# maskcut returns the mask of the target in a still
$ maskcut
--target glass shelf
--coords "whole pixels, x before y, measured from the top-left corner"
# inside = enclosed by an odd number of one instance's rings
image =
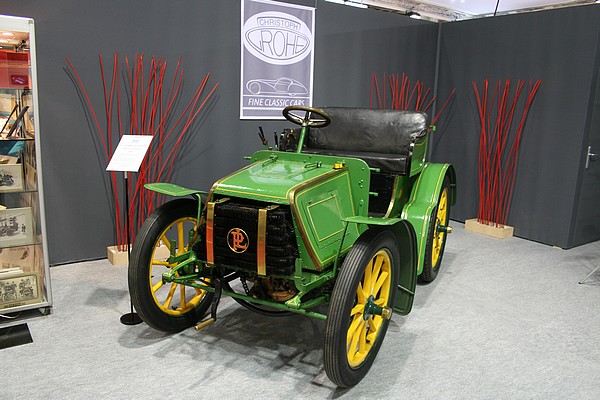
[[[5,43],[0,43],[0,314],[10,314],[37,307],[46,315],[52,305],[49,275],[41,178],[38,172],[40,167],[39,132],[35,123],[38,119],[34,24],[32,19],[16,17],[0,16],[0,29]]]

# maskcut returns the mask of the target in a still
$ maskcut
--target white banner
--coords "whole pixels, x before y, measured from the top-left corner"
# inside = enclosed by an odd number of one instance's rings
[[[241,25],[241,66],[240,119],[283,119],[281,112],[286,106],[293,105],[311,106],[313,93],[314,37],[314,8],[295,5],[269,0],[242,0]]]

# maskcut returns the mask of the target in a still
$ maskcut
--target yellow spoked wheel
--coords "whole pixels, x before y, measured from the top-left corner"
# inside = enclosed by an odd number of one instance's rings
[[[150,282],[153,299],[158,307],[165,313],[172,315],[181,315],[191,310],[196,307],[206,294],[206,291],[200,289],[189,287],[175,283],[170,283],[164,284],[162,280],[163,273],[177,265],[175,264],[169,264],[167,260],[173,244],[175,247],[175,255],[177,256],[187,251],[187,242],[185,239],[190,231],[196,223],[196,218],[185,217],[177,220],[171,224],[162,232],[154,246],[153,253],[151,258],[148,278]]]
[[[167,262],[173,248],[175,255],[180,255],[186,252],[190,233],[196,223],[197,203],[190,199],[179,199],[163,205],[150,215],[140,230],[132,250],[131,263],[129,267],[129,287],[132,301],[138,313],[144,322],[156,329],[169,332],[176,332],[191,326],[201,319],[210,305],[212,294],[203,290],[175,283],[164,283],[162,279],[163,274],[178,265]],[[185,274],[193,273],[195,265],[191,264]]]
[[[446,241],[449,218],[450,205],[449,201],[450,185],[447,176],[444,180],[440,193],[437,205],[431,217],[429,227],[423,270],[420,279],[423,282],[432,282],[437,276],[442,259]]]
[[[387,250],[379,250],[365,268],[363,279],[359,284],[356,293],[355,305],[351,311],[351,322],[347,334],[347,354],[348,362],[351,367],[356,367],[363,363],[375,343],[384,320],[383,316],[376,314],[377,310],[388,305],[389,301],[392,273],[390,256]]]
[[[440,196],[438,205],[436,218],[435,220],[436,232],[434,232],[433,240],[432,253],[432,265],[436,266],[442,254],[443,246],[445,242],[446,232],[445,230],[436,229],[441,226],[447,226],[448,220],[448,215],[447,211],[448,203],[448,191],[445,187]]]
[[[355,385],[364,377],[370,368],[378,352],[386,333],[395,296],[398,277],[399,252],[395,237],[391,231],[370,229],[357,240],[344,261],[334,287],[326,326],[324,354],[325,368],[330,379],[340,387],[347,387]]]

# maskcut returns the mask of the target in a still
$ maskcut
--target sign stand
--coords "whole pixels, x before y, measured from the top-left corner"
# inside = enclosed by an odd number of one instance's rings
[[[130,233],[129,206],[129,197],[128,193],[127,188],[128,177],[127,176],[128,172],[124,171],[123,173],[124,179],[125,205],[125,210],[124,210],[126,225],[126,232],[128,260],[128,267],[131,262],[130,237]],[[125,314],[120,317],[120,322],[125,325],[136,325],[142,322],[142,321],[138,314],[134,312],[133,304],[130,298],[130,313]]]
[[[153,136],[149,135],[123,135],[106,169],[108,171],[122,171],[124,178],[125,208],[124,212],[125,214],[128,261],[128,267],[131,263],[130,234],[129,205],[129,197],[127,189],[128,177],[128,172],[138,172],[141,164],[151,143]],[[120,317],[121,323],[127,325],[135,325],[142,322],[141,318],[134,311],[132,302],[130,297],[130,313],[125,314]]]

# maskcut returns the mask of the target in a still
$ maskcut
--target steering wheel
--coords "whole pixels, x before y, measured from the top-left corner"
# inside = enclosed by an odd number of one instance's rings
[[[282,114],[286,119],[303,127],[316,127],[314,128],[325,127],[331,123],[331,117],[327,113],[320,109],[312,107],[294,105],[284,108]],[[304,117],[294,112],[297,111],[304,112]],[[312,114],[316,114],[319,118],[312,117]]]

